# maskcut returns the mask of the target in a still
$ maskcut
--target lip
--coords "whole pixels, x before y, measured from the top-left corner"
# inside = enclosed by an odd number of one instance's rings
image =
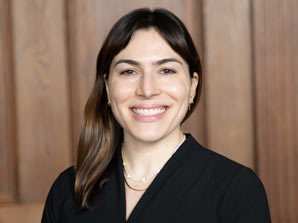
[[[162,108],[166,108],[170,106],[163,104],[137,104],[139,105],[135,105],[131,107],[131,109],[135,108],[148,109]]]
[[[169,108],[169,106],[168,105],[160,104],[141,104],[137,105],[130,107],[130,109],[135,120],[141,122],[146,123],[155,122],[161,120],[164,116]],[[165,111],[161,113],[153,115],[142,115],[138,113],[134,112],[134,109],[157,109],[159,108],[165,108]]]

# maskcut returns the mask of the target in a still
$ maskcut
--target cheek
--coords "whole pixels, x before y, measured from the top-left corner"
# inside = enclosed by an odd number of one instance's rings
[[[109,90],[111,103],[116,102],[118,103],[121,102],[125,101],[128,98],[134,93],[134,86],[131,86],[131,84],[124,84],[120,81],[114,81],[110,83],[110,85]]]
[[[187,100],[189,94],[190,88],[190,87],[186,81],[176,80],[171,80],[173,81],[169,81],[166,85],[165,83],[165,91],[166,91],[174,98],[178,100]]]

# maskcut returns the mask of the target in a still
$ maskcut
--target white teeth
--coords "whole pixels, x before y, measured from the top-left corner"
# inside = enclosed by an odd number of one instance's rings
[[[133,108],[133,110],[134,112],[143,116],[150,116],[160,114],[164,112],[165,112],[166,109],[165,108],[161,108],[147,109],[137,108]]]

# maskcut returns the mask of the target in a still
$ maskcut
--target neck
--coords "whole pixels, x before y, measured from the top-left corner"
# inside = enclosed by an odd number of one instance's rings
[[[123,149],[123,153],[125,157],[126,163],[129,167],[130,173],[133,176],[137,178],[141,178],[149,175],[157,171],[163,167],[163,166],[173,154],[176,148],[183,139],[184,135],[180,128],[178,131],[174,132],[163,138],[155,141],[149,142],[142,141],[125,134],[124,137]]]

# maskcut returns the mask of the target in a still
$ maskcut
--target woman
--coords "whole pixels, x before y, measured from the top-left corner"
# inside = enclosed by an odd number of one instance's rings
[[[122,17],[114,26],[107,37],[98,55],[96,81],[85,110],[85,121],[78,148],[77,166],[68,168],[60,175],[51,188],[45,205],[42,222],[164,222],[255,222],[271,222],[265,191],[259,179],[250,169],[202,147],[192,136],[181,131],[181,124],[193,111],[199,100],[202,87],[202,75],[200,61],[191,38],[182,22],[173,14],[163,9],[138,9]]]

